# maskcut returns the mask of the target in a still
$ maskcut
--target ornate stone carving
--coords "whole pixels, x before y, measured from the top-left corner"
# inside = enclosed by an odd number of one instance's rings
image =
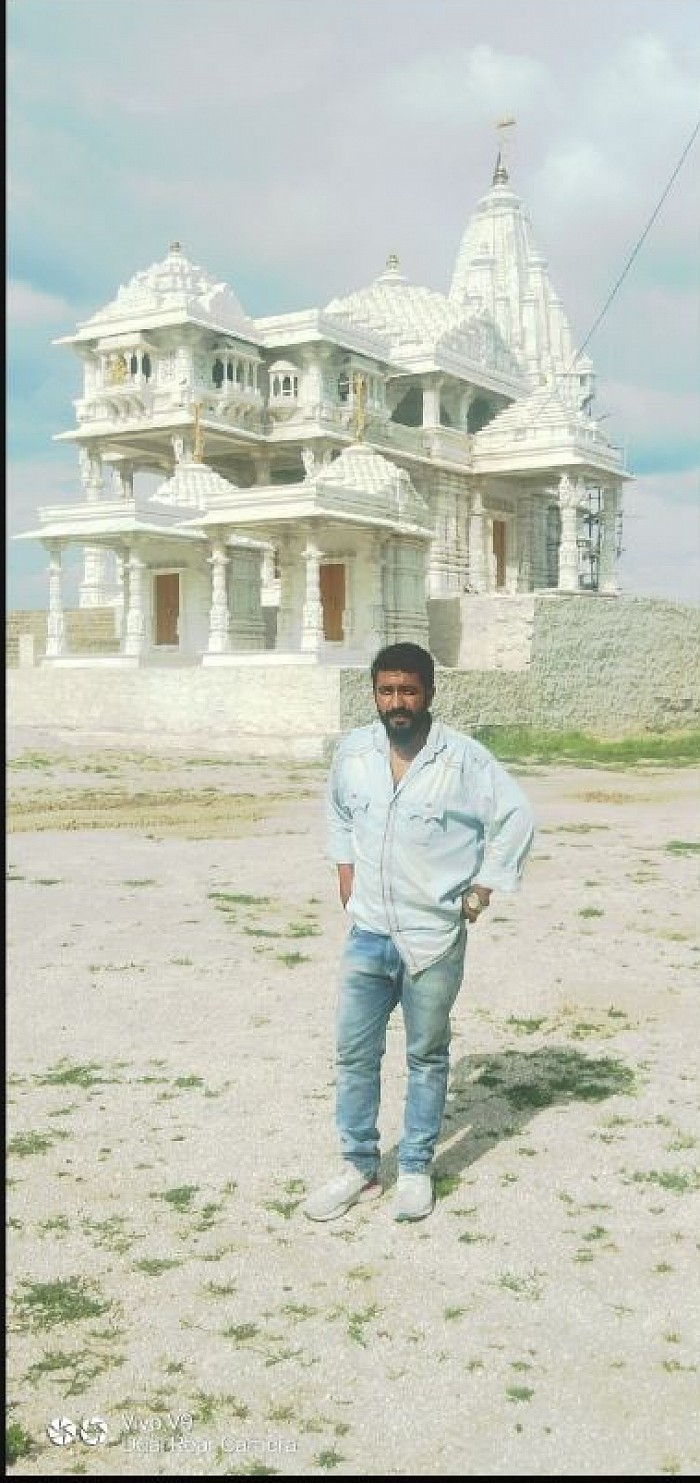
[[[211,554],[208,560],[211,567],[211,588],[212,598],[210,612],[208,650],[212,653],[225,653],[229,647],[229,620],[227,586],[227,572],[228,562],[223,541],[219,538],[212,542]]]

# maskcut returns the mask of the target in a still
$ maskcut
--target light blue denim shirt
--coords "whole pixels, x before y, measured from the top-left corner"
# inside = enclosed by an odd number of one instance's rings
[[[534,816],[525,795],[491,753],[475,740],[433,719],[426,742],[395,789],[390,766],[388,737],[380,720],[349,732],[336,746],[327,787],[328,854],[334,862],[354,865],[353,890],[346,909],[356,927],[390,936],[411,973],[420,972],[448,952],[463,927],[462,895],[472,883],[509,892],[517,890],[534,834]]]

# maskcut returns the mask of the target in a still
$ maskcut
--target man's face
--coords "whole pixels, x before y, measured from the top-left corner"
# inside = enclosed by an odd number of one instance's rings
[[[380,670],[375,677],[374,694],[378,713],[390,739],[399,742],[409,742],[425,730],[429,715],[429,708],[434,692],[426,690],[424,683],[417,673],[401,671],[388,671]]]

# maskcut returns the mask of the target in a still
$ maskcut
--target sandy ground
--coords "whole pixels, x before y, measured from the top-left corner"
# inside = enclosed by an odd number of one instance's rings
[[[429,1221],[396,1226],[389,1214],[404,1087],[402,1022],[390,1025],[382,1116],[386,1198],[325,1227],[306,1221],[298,1207],[305,1191],[326,1175],[334,1160],[332,1042],[336,967],[346,927],[323,846],[321,765],[230,761],[204,749],[195,756],[28,733],[10,738],[8,867],[10,1419],[26,1450],[13,1474],[212,1475],[696,1475],[700,1472],[698,1222],[698,845],[700,822],[698,773],[679,769],[516,768],[538,816],[538,837],[519,896],[500,896],[470,934],[466,980],[453,1017],[453,1076],[437,1166],[439,1199]]]

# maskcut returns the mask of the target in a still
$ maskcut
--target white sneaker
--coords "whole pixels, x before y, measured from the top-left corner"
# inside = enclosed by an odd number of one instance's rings
[[[392,1210],[393,1218],[398,1221],[415,1221],[423,1219],[430,1215],[434,1206],[434,1197],[432,1179],[430,1173],[414,1172],[400,1172],[398,1178]]]
[[[327,1221],[342,1217],[355,1203],[378,1198],[384,1192],[377,1179],[369,1178],[349,1163],[344,1163],[342,1172],[311,1194],[301,1207],[304,1214],[310,1219],[318,1221]]]

